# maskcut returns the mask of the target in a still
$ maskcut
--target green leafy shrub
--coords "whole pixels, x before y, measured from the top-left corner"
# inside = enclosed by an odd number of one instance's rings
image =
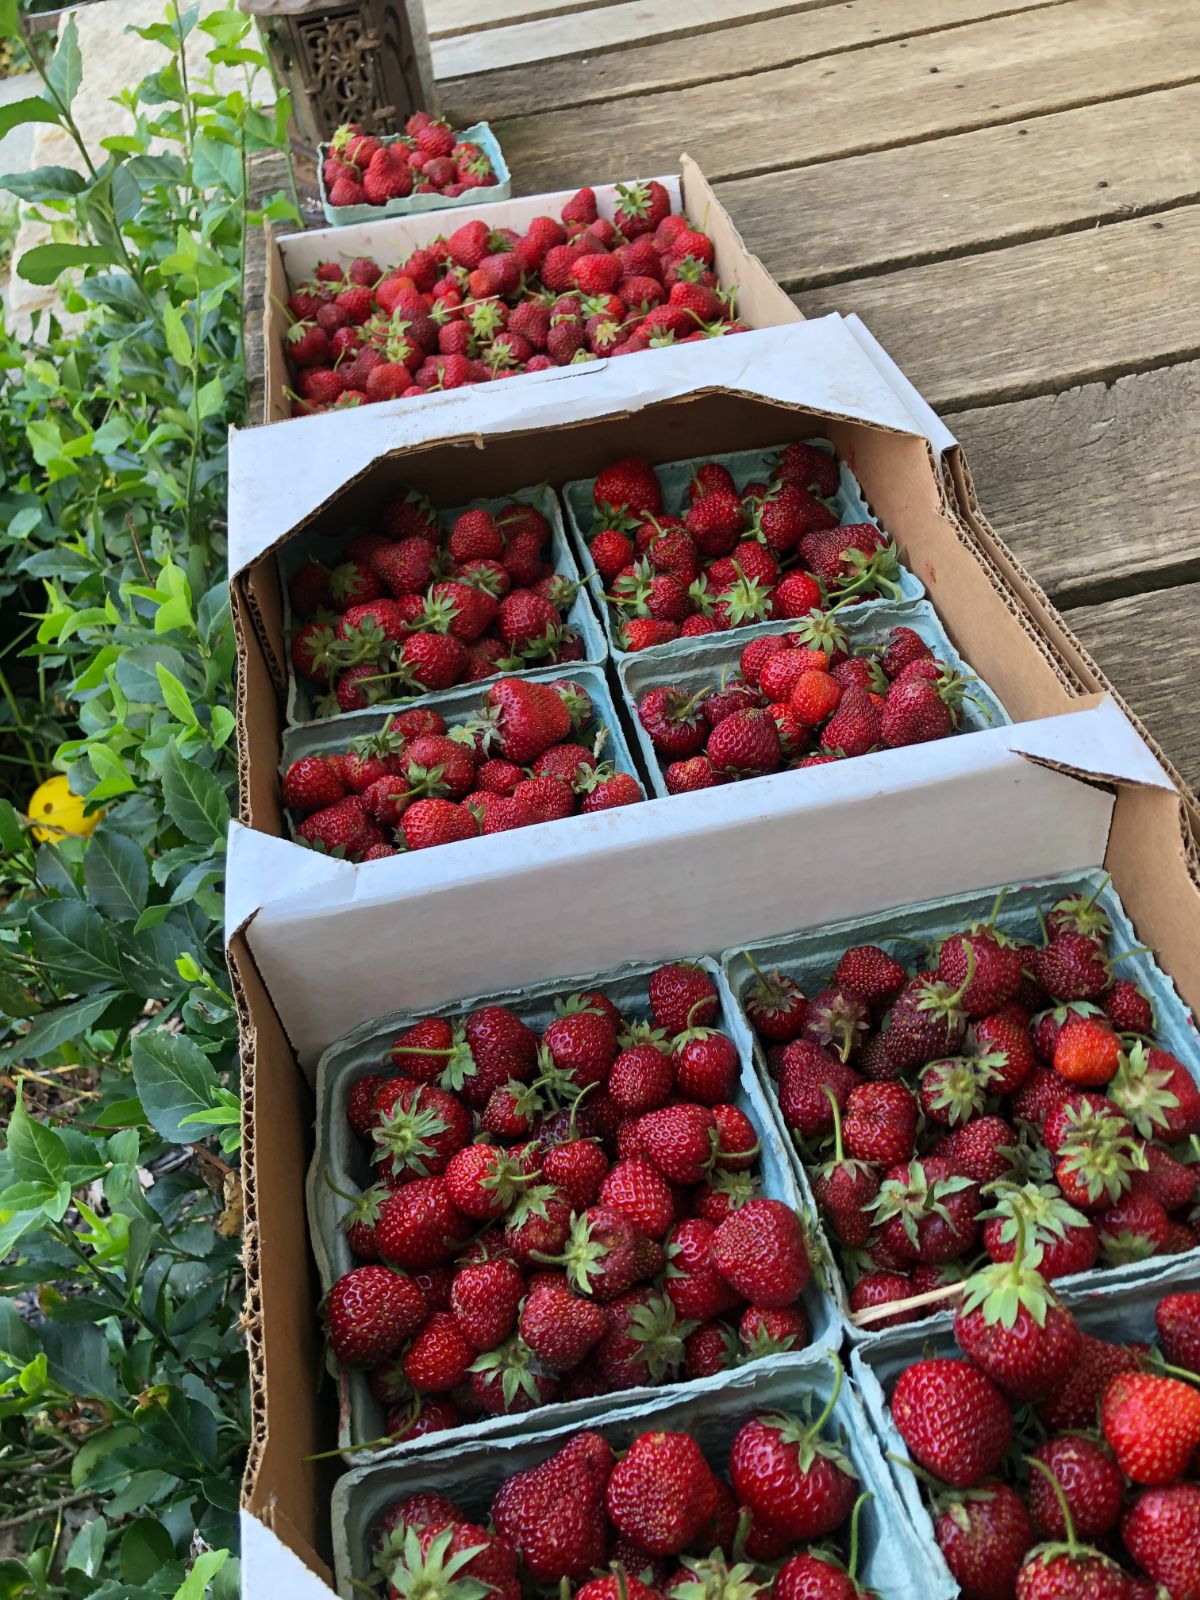
[[[69,21],[33,96],[0,109],[0,131],[21,121],[55,122],[76,139],[80,170],[52,167],[3,180],[51,229],[14,267],[29,282],[59,286],[67,316],[41,314],[31,344],[0,335],[0,731],[0,843],[6,880],[0,910],[0,1085],[10,1122],[0,1162],[0,1534],[0,1600],[18,1596],[233,1596],[237,1591],[236,1508],[247,1426],[240,1300],[237,1028],[222,957],[222,860],[233,785],[232,644],[224,578],[227,427],[244,421],[242,301],[248,155],[284,145],[286,121],[249,22],[230,6],[200,18],[194,6],[140,32],[163,48],[162,67],[119,99],[134,127],[87,153],[70,110],[86,68]],[[38,838],[26,810],[33,787],[57,770],[90,814],[80,830]],[[16,0],[0,0],[0,36],[16,33]],[[216,89],[211,71],[233,68],[241,87]],[[281,197],[269,214],[292,213]]]

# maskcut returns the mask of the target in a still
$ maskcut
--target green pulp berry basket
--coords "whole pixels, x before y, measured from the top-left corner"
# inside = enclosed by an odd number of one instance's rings
[[[508,200],[512,193],[511,175],[498,140],[487,122],[482,120],[456,133],[456,142],[476,143],[490,160],[497,180],[494,185],[470,189],[458,196],[439,194],[416,194],[394,199],[381,206],[365,204],[337,207],[330,203],[324,181],[324,164],[331,147],[325,143],[319,145],[317,163],[320,200],[326,218],[332,226],[345,226],[373,222],[392,217],[418,215]],[[396,142],[402,135],[392,135],[379,139],[385,145]]]

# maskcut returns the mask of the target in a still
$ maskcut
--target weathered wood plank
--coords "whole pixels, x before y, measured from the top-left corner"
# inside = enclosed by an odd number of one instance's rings
[[[696,7],[681,8],[672,0],[637,0],[571,19],[522,24],[471,38],[473,49],[502,44],[508,34],[525,54],[511,57],[529,64],[505,68],[497,61],[457,69],[446,64],[448,40],[435,47],[434,56],[443,105],[458,122],[522,115],[533,105],[543,112],[563,106],[615,100],[778,68],[818,57],[1008,14],[1062,4],[1066,0],[911,0],[898,7],[894,0],[820,0],[820,10],[792,6],[784,17],[752,22],[750,4],[729,0],[738,25],[694,34],[682,48],[675,34],[687,31]],[[619,24],[621,15],[663,10],[668,9],[658,28],[641,27],[632,46],[618,49],[615,32],[596,44],[595,27]],[[581,47],[569,28],[587,40]],[[456,69],[474,76],[452,77]],[[586,63],[574,58],[587,53]]]
[[[427,31],[431,40],[464,32],[485,31],[535,18],[571,13],[607,5],[611,0],[489,0],[486,5],[479,0],[424,0]]]
[[[1060,606],[1084,603],[1167,579],[1200,580],[1200,550],[1195,537],[1195,507],[1200,501],[1200,362],[1191,362],[1030,400],[950,414],[945,419],[963,445],[984,513],[1012,550]]]
[[[1050,393],[1091,380],[1107,379],[1200,355],[1200,329],[1189,312],[1200,292],[1200,207],[1190,206],[1135,220],[806,292],[793,297],[806,316],[836,311],[857,311],[924,395],[939,410],[953,410]]]
[[[891,265],[930,260],[1007,240],[1020,240],[1200,198],[1200,85],[1189,85],[906,147],[719,185],[718,193],[752,249],[786,288],[817,285]]]
[[[675,0],[627,0],[595,9],[542,17],[484,31],[462,32],[434,41],[432,52],[435,74],[439,79],[481,74],[522,64],[544,63],[554,58],[617,50],[650,39],[689,37],[686,49],[676,43],[674,53],[690,59],[693,35],[731,23],[749,22],[756,18],[775,18],[775,25],[783,27],[786,14],[809,13],[813,8],[834,6],[838,0],[693,0],[684,8]],[[539,91],[537,105],[546,103]],[[517,107],[531,103],[528,98]]]
[[[1066,611],[1064,617],[1193,788],[1200,786],[1200,720],[1195,711],[1197,686],[1196,641],[1200,633],[1200,582]]]
[[[522,192],[631,177],[640,172],[669,170],[682,149],[693,155],[711,179],[739,177],[893,146],[1200,78],[1200,7],[1180,7],[1177,0],[1073,0],[1068,4],[995,19],[758,74],[589,108],[586,116],[572,109],[499,121],[497,129]]]

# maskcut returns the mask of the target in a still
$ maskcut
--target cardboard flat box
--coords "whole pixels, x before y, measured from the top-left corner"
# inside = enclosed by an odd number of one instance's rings
[[[290,320],[285,305],[294,288],[312,277],[319,262],[369,256],[386,269],[403,261],[417,248],[465,221],[484,221],[491,226],[524,229],[536,215],[557,215],[576,190],[567,190],[473,205],[460,218],[426,214],[375,219],[348,226],[280,235],[267,227],[267,269],[264,320],[264,356],[266,372],[265,423],[290,419],[289,378],[283,338]],[[732,221],[695,162],[683,154],[678,174],[658,177],[671,196],[672,210],[685,212],[714,242],[714,268],[722,288],[736,290],[736,314],[752,329],[802,321],[800,312],[757,257],[750,254]],[[615,184],[594,186],[600,215],[611,220],[619,201]],[[636,364],[630,382],[635,387],[643,381],[641,374],[665,353],[652,350],[619,359]],[[709,340],[680,348],[699,379],[703,376]],[[411,410],[429,403],[414,399],[383,403],[386,409]],[[534,375],[523,375],[497,387],[522,386]]]
[[[728,802],[753,784],[671,800],[670,831],[648,839],[615,812],[575,851],[549,831],[546,849],[511,863],[501,878],[471,876],[412,902],[391,897],[380,877],[310,855],[281,899],[279,874],[291,870],[291,847],[235,826],[230,842],[229,955],[243,1026],[247,1304],[253,1434],[243,1499],[243,1591],[248,1595],[330,1595],[329,1465],[304,1459],[334,1445],[336,1424],[331,1386],[319,1392],[320,1342],[314,1310],[319,1294],[302,1206],[304,1172],[311,1149],[313,1105],[307,1078],[327,1044],[361,1020],[397,1003],[433,1005],[455,985],[463,992],[462,927],[485,926],[504,896],[505,939],[471,942],[469,986],[476,992],[631,959],[658,960],[710,951],[906,903],[1104,866],[1136,929],[1193,1010],[1200,1002],[1200,893],[1179,798],[1165,773],[1110,697],[1092,697],[1067,713],[938,744],[935,765],[882,780],[869,757],[844,765],[847,783],[786,786],[765,779],[752,815],[736,815]],[[414,956],[414,922],[425,954]]]
[[[1054,715],[1077,705],[1079,686],[1048,647],[963,524],[946,493],[941,464],[907,406],[840,318],[832,317],[708,344],[707,380],[698,388],[686,351],[658,353],[653,386],[631,392],[627,360],[536,374],[519,394],[511,383],[454,391],[411,411],[385,406],[298,421],[292,428],[236,432],[231,440],[230,565],[239,672],[238,734],[242,816],[263,850],[286,833],[279,792],[285,681],[284,605],[274,553],[284,541],[359,521],[381,496],[401,483],[414,485],[440,504],[458,503],[467,495],[500,495],[547,478],[553,487],[586,476],[624,453],[639,452],[658,462],[819,436],[829,439],[857,477],[872,513],[898,543],[902,561],[923,584],[952,643],[1017,722]],[[577,817],[512,834],[501,834],[345,870],[363,876],[363,891],[407,899],[483,877],[499,884],[530,855],[585,852],[611,825],[595,817]],[[865,775],[884,785],[936,770],[943,758],[929,745],[737,785],[726,793],[737,817],[753,818],[768,795],[805,787],[822,770],[834,793]],[[678,797],[631,808],[621,827],[647,839],[688,823]],[[266,870],[280,889],[306,868],[301,847],[288,845],[290,855]],[[429,941],[414,933],[414,972],[429,953]]]

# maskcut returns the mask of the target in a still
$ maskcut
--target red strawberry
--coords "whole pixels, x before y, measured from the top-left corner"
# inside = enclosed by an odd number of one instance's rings
[[[891,1398],[892,1419],[914,1459],[942,1481],[964,1489],[979,1485],[997,1469],[1007,1449],[1012,1432],[1012,1418],[1007,1401],[990,1379],[966,1362],[945,1358],[935,1358],[913,1362],[899,1377]]]
[[[1174,1600],[1189,1600],[1200,1592],[1200,1487],[1193,1483],[1180,1483],[1145,1491],[1133,1501],[1122,1520],[1121,1535],[1127,1552],[1158,1587],[1157,1593],[1165,1592]]]
[[[742,994],[742,1002],[751,1023],[761,1038],[773,1043],[786,1043],[798,1037],[806,1019],[808,1003],[798,983],[778,970],[763,973],[755,966],[755,979]]]
[[[391,1194],[381,1209],[376,1234],[380,1254],[387,1261],[413,1269],[441,1264],[453,1258],[470,1234],[470,1221],[453,1205],[443,1177],[433,1176],[413,1180]]]
[[[457,1151],[445,1169],[446,1186],[453,1202],[465,1215],[480,1220],[493,1220],[504,1215],[524,1191],[531,1178],[508,1153],[490,1144],[472,1143]]]
[[[734,1092],[738,1076],[739,1062],[737,1049],[727,1035],[712,1029],[693,1027],[674,1039],[672,1063],[676,1091],[681,1095],[703,1105],[716,1106],[729,1101]]]
[[[1171,1224],[1161,1203],[1148,1188],[1136,1186],[1097,1216],[1096,1225],[1102,1255],[1106,1262],[1117,1264],[1143,1260],[1163,1251],[1168,1239]]]
[[[821,1433],[840,1391],[841,1369],[838,1365],[831,1398],[813,1422],[780,1413],[756,1417],[742,1425],[730,1449],[729,1470],[735,1492],[754,1517],[790,1541],[816,1540],[840,1527],[849,1514],[858,1493],[856,1473],[840,1447],[823,1438]]]
[[[632,512],[658,514],[662,508],[662,491],[653,468],[644,459],[637,457],[626,457],[612,464],[601,472],[593,482],[593,499],[598,507],[624,508]]]
[[[518,1268],[511,1261],[496,1259],[459,1267],[451,1286],[450,1305],[456,1322],[474,1351],[483,1352],[496,1348],[516,1327],[518,1308],[524,1295],[524,1280]]]
[[[1120,1041],[1107,1020],[1093,1017],[1079,1017],[1068,1021],[1059,1032],[1054,1047],[1053,1067],[1058,1074],[1072,1083],[1088,1086],[1099,1086],[1107,1083],[1115,1076],[1121,1061]]]
[[[767,1308],[785,1306],[795,1301],[807,1286],[812,1270],[800,1222],[795,1212],[781,1201],[766,1198],[749,1200],[718,1227],[711,1243],[712,1259],[718,1271],[736,1292],[756,1305]]]
[[[1081,1347],[1081,1335],[1074,1318],[1053,1295],[1019,1237],[1013,1261],[985,1267],[968,1279],[954,1325],[955,1337],[962,1351],[1009,1396],[1018,1401],[1035,1401],[1062,1388],[1074,1367]]]
[[[846,1157],[843,1146],[843,1132],[836,1096],[831,1093],[830,1100],[834,1123],[835,1146],[832,1156],[809,1174],[813,1195],[825,1220],[842,1243],[857,1248],[866,1243],[872,1228],[871,1207],[879,1192],[880,1179],[873,1165],[865,1161]]]
[[[605,1513],[605,1491],[613,1466],[612,1452],[600,1434],[583,1432],[538,1466],[506,1479],[492,1500],[491,1515],[498,1534],[512,1542],[530,1578],[541,1584],[558,1584],[562,1579],[579,1580],[606,1562],[608,1531]]]
[[[589,1208],[575,1217],[561,1260],[571,1288],[601,1302],[614,1299],[659,1270],[663,1260],[661,1247],[650,1240],[625,1216],[607,1205],[601,1204]]]
[[[653,1554],[679,1554],[693,1541],[713,1511],[716,1494],[712,1473],[697,1442],[687,1433],[646,1432],[635,1438],[623,1459],[613,1469],[606,1488],[606,1507],[616,1531]]]
[[[345,794],[345,786],[340,775],[324,756],[316,755],[301,758],[291,763],[282,780],[282,801],[288,809],[303,815],[337,803]]]
[[[428,1308],[419,1287],[409,1278],[382,1265],[368,1265],[354,1268],[337,1280],[330,1292],[325,1309],[330,1346],[335,1356],[348,1365],[371,1365],[388,1358],[425,1319]]]
[[[709,730],[699,707],[699,696],[688,697],[684,691],[667,686],[650,689],[637,703],[637,712],[639,720],[651,739],[658,753],[672,760],[686,758],[698,752],[703,746]]]
[[[1101,1407],[1101,1424],[1105,1438],[1113,1450],[1119,1467],[1132,1482],[1142,1485],[1168,1484],[1182,1475],[1200,1443],[1200,1389],[1174,1378],[1142,1373],[1122,1373],[1112,1378],[1104,1392]]]
[[[1066,932],[1051,940],[1045,947],[1031,952],[1029,962],[1035,979],[1052,998],[1063,1002],[1075,1000],[1096,1000],[1105,992],[1111,980],[1108,964],[1094,942],[1082,933]]]
[[[1037,1537],[1024,1503],[1015,1490],[1002,1482],[989,1482],[965,1495],[951,1499],[935,1518],[934,1531],[937,1543],[964,1600],[1012,1600],[1016,1575]]]
[[[309,815],[296,829],[297,836],[322,852],[354,860],[361,857],[371,846],[386,842],[383,835],[369,814],[362,798],[357,795],[350,795]]]
[[[669,1298],[661,1292],[644,1287],[626,1293],[607,1305],[608,1330],[593,1353],[598,1372],[612,1388],[633,1388],[670,1381],[679,1373],[685,1358],[685,1338],[691,1330],[691,1324],[679,1322]]]
[[[666,1290],[679,1317],[703,1323],[714,1320],[737,1305],[739,1296],[720,1275],[712,1259],[711,1248],[717,1227],[701,1218],[689,1218],[675,1225],[667,1237],[668,1268]]]
[[[794,1041],[783,1048],[779,1079],[779,1106],[788,1127],[799,1138],[806,1139],[833,1131],[833,1115],[826,1088],[832,1089],[839,1106],[844,1110],[849,1094],[862,1081],[856,1072],[831,1056],[815,1043],[803,1039]]]
[[[557,1016],[547,1025],[543,1035],[543,1044],[556,1068],[567,1075],[582,1089],[607,1079],[617,1055],[617,1036],[611,1017],[599,1006],[592,1003],[589,997],[573,995],[556,1003]]]
[[[600,1145],[587,1138],[576,1138],[553,1146],[543,1155],[541,1168],[544,1179],[562,1191],[576,1209],[584,1209],[595,1204],[609,1170],[608,1159]]]
[[[1164,1355],[1170,1364],[1200,1373],[1200,1293],[1182,1292],[1168,1295],[1159,1302],[1155,1312],[1156,1327]]]
[[[638,1116],[665,1104],[670,1095],[673,1084],[672,1062],[664,1052],[648,1041],[622,1051],[613,1062],[608,1082],[608,1092],[624,1113]]]
[[[690,1027],[706,1026],[716,1021],[720,1004],[717,988],[711,977],[701,968],[686,962],[677,962],[660,967],[650,975],[647,987],[650,1007],[656,1025],[673,1035],[682,1033]]]
[[[462,805],[440,798],[416,800],[405,812],[401,822],[401,828],[406,848],[410,850],[424,849],[475,837],[479,830],[473,817]]]
[[[851,1293],[849,1303],[851,1311],[856,1314],[883,1305],[898,1304],[912,1299],[917,1291],[912,1279],[906,1275],[890,1271],[873,1271],[860,1276]],[[867,1326],[874,1332],[915,1320],[921,1313],[920,1308],[907,1308],[893,1314],[872,1320]]]
[[[651,1239],[661,1239],[674,1221],[676,1208],[670,1185],[654,1166],[640,1156],[630,1156],[616,1162],[606,1175],[600,1189],[600,1197],[605,1205],[626,1217]]]
[[[1054,1430],[1095,1427],[1098,1405],[1110,1381],[1119,1374],[1137,1372],[1142,1364],[1141,1356],[1125,1346],[1113,1344],[1084,1333],[1075,1368],[1062,1388],[1044,1401],[1040,1409],[1045,1424]]]
[[[853,1158],[889,1167],[905,1161],[912,1155],[915,1141],[918,1107],[912,1093],[904,1084],[893,1082],[877,1082],[860,1085],[851,1090],[845,1104],[842,1134],[846,1149]]]
[[[766,709],[752,708],[735,712],[721,721],[709,736],[705,752],[713,769],[719,776],[727,778],[745,778],[776,771],[783,760],[778,730],[773,718]]]
[[[1068,1546],[1056,1545],[1035,1548],[1016,1576],[1015,1600],[1129,1600],[1130,1581],[1115,1562],[1088,1546],[1072,1544]]]
[[[529,1187],[506,1218],[504,1236],[508,1247],[520,1265],[530,1269],[539,1257],[555,1257],[566,1244],[571,1229],[572,1209],[567,1197],[546,1183],[538,1183]]]
[[[1114,1028],[1121,1033],[1152,1034],[1154,1027],[1154,1015],[1151,1003],[1133,981],[1118,977],[1103,999],[1103,1008]]]
[[[831,980],[833,986],[857,996],[873,1007],[883,1005],[903,988],[907,976],[901,964],[875,944],[848,948],[840,958]]]
[[[972,1019],[981,1018],[999,1010],[1018,993],[1022,975],[1022,953],[1020,949],[988,928],[950,935],[941,945],[937,969],[939,979],[952,990],[962,987],[968,972],[967,950],[973,955],[973,968],[961,998],[962,1007]]]
[[[1109,1094],[1143,1136],[1156,1135],[1170,1140],[1183,1139],[1200,1132],[1200,1088],[1183,1063],[1168,1051],[1144,1044],[1140,1039],[1123,1055],[1120,1067],[1109,1088]]]
[[[523,765],[532,761],[551,746],[567,739],[571,731],[569,711],[561,698],[549,685],[515,679],[506,679],[490,686],[485,695],[485,715],[488,720],[488,733],[494,740],[496,752],[506,758]]]
[[[1087,1437],[1066,1435],[1052,1438],[1034,1452],[1034,1456],[1053,1476],[1066,1501],[1074,1531],[1085,1539],[1098,1539],[1115,1527],[1121,1515],[1125,1480],[1110,1456]],[[1028,1489],[1029,1511],[1040,1533],[1051,1540],[1065,1538],[1067,1526],[1059,1500],[1046,1476],[1036,1470],[1030,1474]]]
[[[471,1139],[471,1117],[456,1096],[434,1085],[420,1083],[401,1089],[392,1096],[385,1112],[377,1104],[371,1136],[382,1175],[394,1186],[414,1176],[427,1177],[444,1173],[453,1156]]]
[[[521,1310],[519,1326],[521,1337],[538,1358],[554,1373],[566,1373],[578,1365],[606,1333],[608,1322],[604,1309],[596,1302],[571,1293],[564,1281],[547,1277],[536,1284],[530,1291]]]
[[[893,1167],[886,1174],[873,1210],[884,1244],[899,1258],[935,1264],[960,1258],[974,1245],[977,1236],[978,1188],[969,1179],[955,1174],[951,1163],[941,1156],[927,1156],[906,1165]]]

